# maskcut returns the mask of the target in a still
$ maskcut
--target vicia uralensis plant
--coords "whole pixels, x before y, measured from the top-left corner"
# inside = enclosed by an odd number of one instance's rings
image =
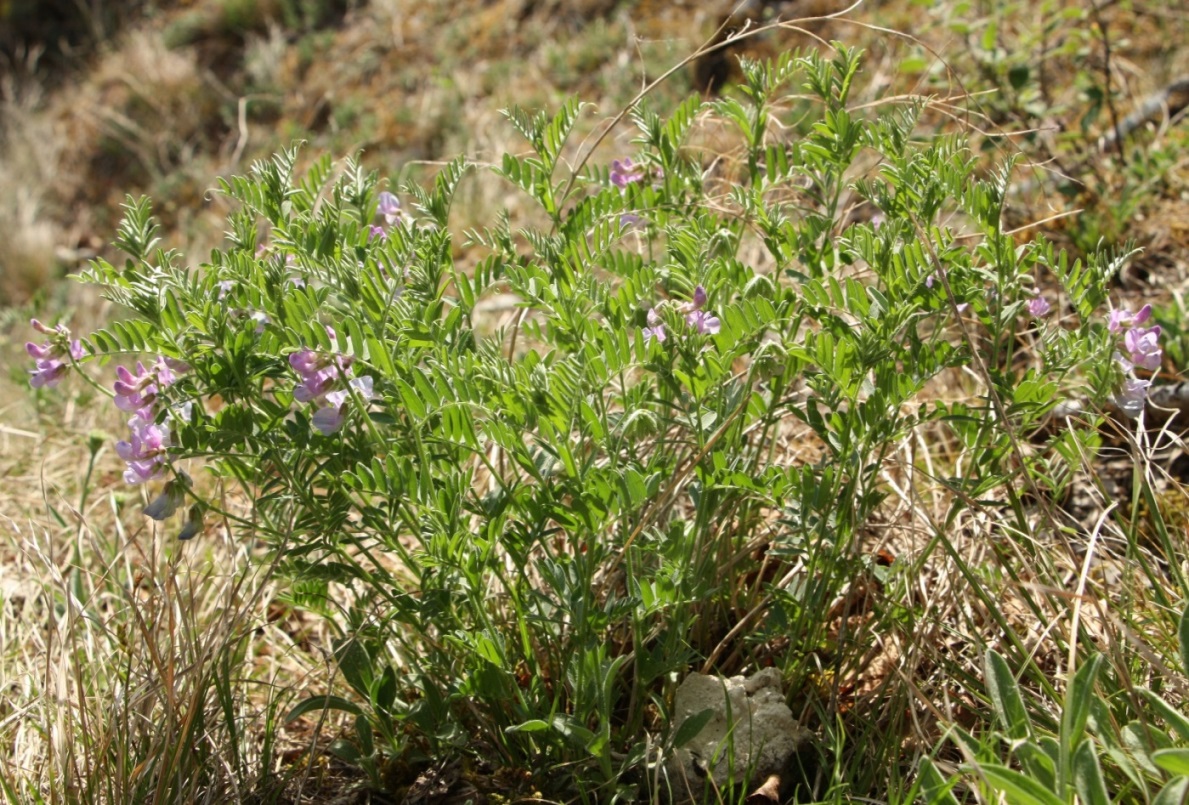
[[[548,779],[555,795],[607,800],[646,795],[667,787],[662,770],[674,685],[691,669],[732,674],[771,663],[800,691],[833,655],[828,610],[870,560],[861,543],[889,494],[897,446],[916,433],[946,433],[978,460],[911,481],[951,502],[938,534],[964,509],[998,493],[1016,528],[1030,528],[1023,495],[1050,479],[1050,465],[1092,441],[1072,426],[1035,449],[1021,446],[1057,402],[1074,396],[1095,412],[1116,394],[1135,401],[1160,352],[1142,314],[1105,320],[1106,281],[1118,260],[1072,264],[1040,238],[1020,244],[1001,225],[1009,170],[983,175],[959,136],[918,137],[924,100],[858,113],[848,105],[860,58],[841,46],[833,58],[785,56],[770,64],[744,63],[744,82],[733,95],[710,104],[691,97],[667,118],[635,109],[638,151],[607,166],[567,145],[584,107],[572,102],[555,115],[508,112],[532,154],[505,157],[496,172],[530,198],[541,224],[514,231],[504,214],[463,235],[480,261],[456,265],[450,203],[471,166],[458,158],[429,185],[387,189],[350,159],[337,171],[326,157],[299,175],[293,150],[221,185],[233,203],[225,245],[199,266],[159,246],[148,201],[129,201],[117,244],[128,256],[122,268],[99,260],[83,275],[130,313],[73,348],[65,331],[50,331],[33,383],[46,386],[77,361],[99,361],[116,405],[130,415],[130,436],[118,446],[131,482],[162,489],[146,512],[191,538],[214,516],[281,555],[295,602],[333,616],[344,630],[334,653],[357,698],[318,697],[294,712],[334,707],[356,715],[354,736],[333,746],[383,784],[396,760],[471,751],[500,766],[567,770]],[[733,138],[733,151],[713,161],[689,142],[706,130]],[[500,329],[483,307],[494,292],[515,295],[519,312]],[[963,402],[933,396],[940,375],[960,377],[972,390]]]

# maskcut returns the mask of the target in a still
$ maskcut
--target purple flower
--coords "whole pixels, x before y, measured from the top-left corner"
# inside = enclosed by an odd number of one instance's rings
[[[387,240],[388,234],[384,227],[377,225],[372,225],[369,229],[369,233],[368,240],[378,239],[382,242]]]
[[[138,484],[161,477],[164,473],[164,462],[166,451],[170,443],[170,434],[168,428],[153,423],[151,410],[146,408],[136,412],[129,422],[131,433],[130,440],[117,442],[116,447],[117,454],[125,461],[127,466],[124,475],[125,481],[130,484]]]
[[[314,427],[324,435],[329,436],[338,431],[344,423],[347,403],[350,394],[349,390],[337,390],[325,394],[325,400],[328,405],[317,411],[313,416],[311,421]],[[366,401],[373,399],[373,380],[369,375],[350,380],[349,387],[354,390]]]
[[[621,228],[626,229],[633,227],[639,224],[642,220],[640,216],[633,213],[625,213],[620,215],[620,222]]]
[[[228,293],[233,290],[236,284],[233,280],[225,280],[217,283],[217,287],[219,290],[216,299],[219,300],[223,300]],[[262,244],[260,249],[264,248]]]
[[[686,319],[687,323],[694,327],[699,334],[717,334],[720,330],[721,324],[719,319],[706,311],[696,310],[687,314]]]
[[[60,324],[52,329],[33,318],[31,325],[36,331],[51,336],[48,341],[40,345],[29,341],[25,345],[26,352],[35,360],[35,369],[31,371],[30,383],[33,388],[52,387],[58,383],[70,368],[70,362],[81,360],[86,354],[79,341],[70,339],[70,330]]]
[[[1129,417],[1134,418],[1142,413],[1151,381],[1132,378],[1126,378],[1122,388],[1115,398],[1116,405]]]
[[[935,281],[934,278],[934,274],[931,273],[926,277],[925,282],[925,286],[930,289],[932,289]]]
[[[717,317],[701,309],[706,305],[708,298],[705,289],[701,284],[695,287],[692,302],[682,306],[686,313],[686,322],[700,334],[716,334],[720,331],[721,323]]]
[[[1146,304],[1139,311],[1134,314],[1124,309],[1112,310],[1109,315],[1108,328],[1110,332],[1117,334],[1131,327],[1142,325],[1152,317],[1152,309],[1150,304]]]
[[[388,226],[393,225],[399,218],[401,214],[400,203],[397,197],[389,191],[384,191],[379,194],[378,201],[378,211],[384,218]]]
[[[125,366],[117,366],[117,379],[113,386],[115,393],[114,402],[119,409],[130,412],[134,412],[147,407],[151,407],[155,402],[158,389],[155,373],[145,368],[143,363],[137,362],[137,372],[134,376]]]
[[[1046,316],[1051,310],[1051,304],[1042,296],[1038,295],[1028,303],[1028,309],[1030,314],[1035,318],[1040,318]]]
[[[321,357],[317,352],[308,349],[304,349],[289,355],[288,361],[291,367],[299,374],[304,376],[316,372],[324,365]]]
[[[649,343],[652,338],[656,338],[659,343],[663,343],[666,339],[665,326],[655,308],[649,310],[647,316],[648,326],[642,329],[645,345]]]
[[[613,184],[621,189],[625,189],[630,184],[644,181],[645,175],[644,167],[633,163],[631,157],[622,160],[613,160],[610,175],[610,179]]]
[[[255,334],[259,335],[263,333],[266,327],[271,321],[268,315],[262,311],[254,311],[250,313],[248,318],[256,322],[256,326],[254,329]]]
[[[1158,339],[1161,332],[1160,325],[1147,328],[1133,327],[1126,332],[1124,338],[1124,346],[1128,352],[1127,360],[1133,365],[1153,371],[1160,368],[1162,361],[1162,351],[1158,344]]]
[[[882,226],[885,221],[885,214],[881,211],[876,211],[870,219],[870,223],[874,230],[878,231]]]

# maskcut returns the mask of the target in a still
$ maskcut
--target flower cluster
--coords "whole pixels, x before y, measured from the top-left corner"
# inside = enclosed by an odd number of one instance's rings
[[[1130,416],[1137,416],[1142,410],[1152,381],[1136,378],[1133,373],[1134,369],[1140,368],[1152,371],[1158,370],[1162,364],[1163,354],[1158,342],[1161,331],[1160,325],[1144,326],[1152,317],[1151,305],[1144,305],[1138,312],[1132,313],[1127,310],[1112,310],[1109,316],[1108,328],[1111,333],[1123,336],[1120,345],[1123,351],[1115,353],[1115,359],[1126,375],[1123,386],[1116,398],[1116,402],[1123,411]]]
[[[1047,315],[1052,309],[1052,305],[1042,296],[1038,295],[1028,302],[1028,312],[1035,318],[1041,318]]]
[[[167,425],[156,423],[160,391],[175,381],[177,372],[188,368],[185,364],[160,357],[150,368],[139,362],[135,373],[122,366],[117,367],[117,379],[114,385],[116,407],[133,414],[128,423],[131,431],[130,439],[117,442],[116,453],[126,462],[125,481],[130,484],[138,484],[163,477],[167,448],[170,444],[170,431]]]
[[[703,286],[698,285],[695,289],[692,301],[682,304],[679,309],[684,314],[685,322],[699,334],[717,334],[721,328],[720,319],[704,309],[707,302],[707,295]],[[659,342],[664,342],[666,338],[665,325],[656,308],[651,308],[647,315],[648,326],[642,330],[646,345],[653,337]]]
[[[399,199],[392,192],[384,191],[379,194],[378,201],[378,214],[382,216],[385,223],[381,225],[372,225],[369,230],[369,240],[377,237],[382,240],[386,240],[388,236],[388,229],[398,222],[401,215],[401,211]]]
[[[373,381],[370,376],[350,377],[353,358],[345,355],[325,355],[309,349],[304,349],[289,356],[289,364],[302,380],[294,389],[294,398],[299,402],[317,404],[319,408],[312,418],[312,425],[324,435],[332,435],[342,427],[345,418],[347,401],[353,389],[366,401],[374,399]]]
[[[39,345],[28,341],[25,346],[27,352],[35,361],[35,369],[31,372],[30,385],[35,388],[56,386],[69,368],[71,362],[80,360],[86,354],[79,341],[70,337],[72,333],[61,323],[52,329],[33,318],[30,325],[37,331],[50,337],[45,343]]]
[[[613,184],[621,189],[626,189],[629,184],[643,182],[646,175],[644,165],[633,164],[633,160],[629,157],[622,160],[613,160],[610,175],[610,179]]]

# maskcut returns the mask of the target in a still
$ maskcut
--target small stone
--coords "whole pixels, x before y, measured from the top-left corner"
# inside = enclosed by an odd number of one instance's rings
[[[696,736],[683,747],[676,749],[668,764],[670,780],[678,802],[701,801],[707,774],[718,788],[749,779],[754,785],[781,773],[808,738],[809,733],[795,721],[785,701],[780,671],[769,667],[749,677],[737,676],[726,678],[695,673],[688,676],[679,687],[675,697],[673,727],[674,733],[690,718],[709,709],[713,714]]]

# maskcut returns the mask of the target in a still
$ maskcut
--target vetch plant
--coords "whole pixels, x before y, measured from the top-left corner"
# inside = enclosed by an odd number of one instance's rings
[[[886,502],[897,443],[940,430],[982,457],[977,465],[933,479],[953,512],[998,493],[1018,531],[1029,529],[1021,486],[1041,483],[1040,457],[1018,446],[1062,397],[1076,394],[1101,407],[1117,386],[1116,335],[1098,318],[1117,257],[1072,264],[1039,238],[1020,247],[1001,225],[1008,173],[982,178],[959,137],[918,137],[923,102],[860,113],[849,108],[860,56],[838,45],[831,57],[786,55],[769,64],[746,62],[739,93],[708,104],[693,96],[665,119],[643,107],[633,111],[642,158],[599,166],[568,143],[583,109],[574,101],[554,115],[507,112],[532,154],[503,156],[497,173],[525,194],[547,225],[514,230],[505,215],[464,235],[479,260],[465,269],[456,264],[450,205],[470,166],[464,158],[448,163],[428,186],[402,187],[409,208],[351,159],[336,171],[325,157],[300,174],[293,149],[220,186],[234,204],[226,245],[198,266],[159,246],[148,201],[130,200],[116,243],[129,256],[122,269],[99,259],[84,275],[130,313],[85,341],[92,358],[142,353],[152,362],[121,370],[112,396],[134,417],[120,449],[131,482],[165,483],[145,514],[162,519],[189,506],[182,537],[199,534],[205,512],[263,535],[291,582],[291,600],[341,625],[333,654],[355,700],[320,695],[294,708],[293,718],[330,707],[351,715],[353,732],[330,747],[384,785],[384,770],[449,753],[477,753],[495,765],[547,773],[552,795],[609,801],[661,795],[673,686],[691,668],[727,674],[771,662],[801,691],[837,640],[825,615],[866,565],[860,542]],[[727,124],[740,144],[739,159],[712,177],[687,138],[706,119]],[[1033,276],[1051,271],[1073,308],[1068,321],[1045,320]],[[522,310],[507,331],[483,326],[482,298],[494,292],[513,294]],[[934,379],[967,371],[981,384],[975,402],[932,398]],[[1154,334],[1134,331],[1128,353],[1152,363]],[[1025,367],[1015,360],[1019,339],[1037,334],[1039,362]],[[847,206],[861,202],[879,211],[870,223],[851,224]],[[626,233],[622,217],[639,212],[648,225]],[[812,460],[782,448],[792,439],[811,446]]]

